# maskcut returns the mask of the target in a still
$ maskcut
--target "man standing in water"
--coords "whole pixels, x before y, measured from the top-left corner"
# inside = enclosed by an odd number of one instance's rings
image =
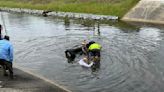
[[[3,66],[4,76],[7,76],[7,74],[6,70],[9,70],[10,74],[10,78],[13,79],[13,70],[12,66],[13,56],[13,47],[11,43],[9,41],[9,36],[5,36],[4,39],[0,40],[0,64]]]
[[[101,57],[100,52],[102,47],[101,46],[99,43],[93,42],[90,46],[89,44],[88,52],[89,50],[88,54],[89,52],[89,59],[93,61],[93,63],[94,63],[92,67],[92,71],[97,71],[95,70],[100,68],[100,55]]]
[[[90,41],[88,44],[85,39],[82,44],[82,50],[85,55],[86,55],[88,60],[93,62],[92,69],[92,71],[96,71],[96,69],[100,68],[100,54],[101,48],[102,48],[100,44],[93,41]]]

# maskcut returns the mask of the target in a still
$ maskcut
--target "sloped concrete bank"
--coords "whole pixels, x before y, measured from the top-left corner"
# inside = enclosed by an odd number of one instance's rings
[[[163,24],[164,24],[164,0],[141,0],[138,4],[127,13],[121,20],[128,21],[140,22],[147,23]]]
[[[86,19],[101,20],[118,20],[118,17],[117,16],[113,16],[99,15],[90,14],[80,13],[63,12],[46,11],[42,10],[38,10],[26,9],[18,8],[14,8],[0,7],[1,12],[2,11],[11,12],[22,13],[33,14],[37,15],[50,16],[66,17],[70,18],[74,18],[79,19],[79,18],[82,19]]]
[[[2,69],[0,69],[0,92],[73,92],[63,87],[58,85],[58,84],[53,83],[53,84],[50,82],[40,77],[36,76],[35,75],[23,70],[22,72],[22,69],[14,68],[14,79],[12,79],[12,80],[7,77],[9,76],[4,77],[2,73]]]

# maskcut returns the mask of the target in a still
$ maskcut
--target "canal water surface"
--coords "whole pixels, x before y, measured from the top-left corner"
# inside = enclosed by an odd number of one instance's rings
[[[3,13],[3,17],[6,25],[7,33],[11,38],[11,42],[13,43],[14,47],[14,64],[19,66],[36,74],[42,76],[59,84],[74,92],[163,92],[164,88],[164,28],[161,27],[144,25],[140,26],[134,26],[129,24],[118,22],[102,22],[96,21],[96,22],[85,20],[62,19],[60,18],[48,17],[36,16],[23,14]],[[65,57],[64,51],[77,45],[80,45],[83,40],[94,40],[102,45],[101,60],[101,67],[99,71],[93,74],[90,69],[84,69],[77,63],[83,56],[78,55],[73,64],[67,63],[67,59]],[[2,25],[2,18],[0,22]]]

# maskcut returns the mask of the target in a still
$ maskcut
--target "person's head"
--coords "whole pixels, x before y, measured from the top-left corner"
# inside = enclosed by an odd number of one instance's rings
[[[88,49],[90,45],[96,42],[94,41],[90,41],[86,46]]]
[[[9,41],[10,39],[10,37],[6,35],[5,34],[4,39]]]
[[[95,43],[95,41],[90,41],[89,44],[91,44]]]
[[[74,60],[76,56],[72,51],[71,49],[67,49],[65,52],[65,57],[66,55],[67,61],[68,63],[72,63]]]

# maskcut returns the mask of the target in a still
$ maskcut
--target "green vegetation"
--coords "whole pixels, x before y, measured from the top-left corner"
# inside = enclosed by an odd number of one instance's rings
[[[70,12],[87,13],[88,13],[104,15],[112,15],[121,17],[130,9],[140,0],[0,0],[0,7],[4,7],[19,8],[27,8],[31,9],[48,10],[57,11]]]

